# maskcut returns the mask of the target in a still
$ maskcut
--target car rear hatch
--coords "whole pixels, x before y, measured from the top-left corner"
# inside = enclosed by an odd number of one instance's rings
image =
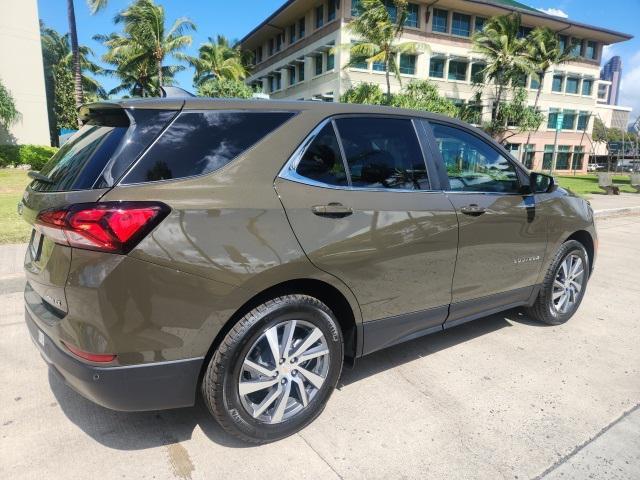
[[[89,104],[81,109],[80,114],[84,124],[80,130],[60,148],[40,172],[30,172],[30,176],[34,179],[26,189],[18,208],[26,222],[34,226],[25,258],[25,270],[27,278],[25,301],[33,313],[45,322],[63,318],[68,311],[65,290],[73,249],[59,231],[43,220],[46,215],[74,208],[78,205],[94,205],[120,178],[177,114],[180,109],[136,108],[125,108],[116,103]]]

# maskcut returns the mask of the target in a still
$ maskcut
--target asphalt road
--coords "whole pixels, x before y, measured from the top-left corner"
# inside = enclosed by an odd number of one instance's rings
[[[493,316],[374,354],[359,361],[355,368],[344,372],[339,386],[322,416],[298,435],[262,447],[247,447],[231,439],[210,419],[204,406],[171,411],[135,414],[108,411],[85,400],[50,375],[29,338],[23,321],[21,247],[0,247],[0,479],[102,479],[325,478],[565,478],[639,479],[640,471],[640,217],[621,217],[599,221],[600,251],[596,271],[580,311],[568,324],[557,327],[538,326],[517,310]]]

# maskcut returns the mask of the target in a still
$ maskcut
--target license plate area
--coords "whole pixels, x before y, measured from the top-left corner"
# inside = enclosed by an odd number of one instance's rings
[[[40,330],[38,330],[37,335],[37,339],[39,344],[43,347],[45,346],[45,337],[44,333]]]

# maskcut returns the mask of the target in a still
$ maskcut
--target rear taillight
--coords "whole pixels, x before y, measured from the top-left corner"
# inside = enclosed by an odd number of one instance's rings
[[[77,356],[85,360],[98,363],[105,363],[112,362],[117,356],[113,354],[97,354],[83,351],[75,347],[64,342],[62,342],[65,347],[72,353]]]
[[[78,204],[63,208],[42,211],[37,217],[35,227],[44,235],[61,244],[68,245],[73,247],[122,254],[127,253],[163,219],[169,213],[169,207],[161,203],[153,202],[105,202],[101,203]]]

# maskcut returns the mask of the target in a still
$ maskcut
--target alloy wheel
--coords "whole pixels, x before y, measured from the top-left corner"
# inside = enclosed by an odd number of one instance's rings
[[[584,265],[582,259],[577,254],[569,254],[563,261],[558,269],[553,283],[552,300],[553,308],[559,313],[564,314],[570,311],[574,308],[580,296],[584,282]]]
[[[239,377],[238,388],[242,405],[252,417],[264,423],[275,424],[285,421],[304,410],[317,394],[326,379],[329,369],[329,351],[325,337],[321,330],[311,323],[300,320],[288,320],[270,327],[255,341],[244,358]]]

